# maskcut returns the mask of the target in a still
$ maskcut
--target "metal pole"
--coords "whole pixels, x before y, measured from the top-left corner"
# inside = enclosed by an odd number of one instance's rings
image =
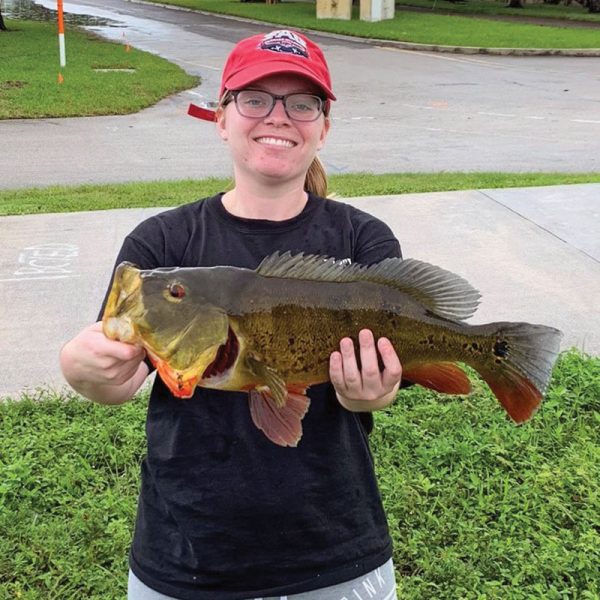
[[[66,54],[65,49],[64,30],[63,7],[63,0],[57,0],[58,22],[58,32],[59,46],[60,66],[65,68],[66,64]]]

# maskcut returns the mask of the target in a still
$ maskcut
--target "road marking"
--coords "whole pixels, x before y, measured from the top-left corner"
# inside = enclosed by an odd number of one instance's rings
[[[21,277],[24,279],[49,277],[54,279],[58,276],[73,276],[73,261],[79,257],[79,250],[78,246],[71,244],[56,242],[50,242],[33,245],[25,247],[19,254],[18,260],[19,266],[11,275]]]
[[[24,277],[8,278],[0,279],[0,282],[9,282],[21,281],[44,280],[62,279],[71,278],[76,278],[80,275],[72,274],[70,275],[47,276],[33,277]]]
[[[473,58],[449,56],[431,51],[413,50],[382,46],[374,46],[381,50],[385,50],[395,52],[400,52],[420,55],[435,59],[463,63],[471,63],[488,67],[493,67],[505,69],[511,69],[511,66],[492,61]]]
[[[513,114],[503,113],[487,112],[479,111],[478,112],[477,114],[489,116],[511,117],[515,117],[517,115]]]
[[[600,124],[600,120],[594,120],[576,119],[571,119],[572,122],[585,123],[587,123]]]

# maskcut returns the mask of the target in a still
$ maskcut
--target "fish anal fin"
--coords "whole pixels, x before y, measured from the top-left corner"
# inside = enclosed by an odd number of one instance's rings
[[[173,395],[179,398],[190,398],[193,394],[200,377],[197,375],[190,377],[184,377],[182,373],[173,369],[164,361],[151,357],[151,360],[156,368],[158,373],[162,380],[169,389]]]
[[[497,373],[481,371],[479,372],[510,417],[515,423],[520,424],[531,418],[540,405],[543,397],[542,392],[528,379],[523,375],[513,370],[507,372]]]
[[[439,392],[450,394],[460,394],[462,395],[471,393],[471,384],[465,372],[457,365],[451,362],[433,362],[431,363],[416,363],[407,365],[403,367],[403,378],[409,381]]]
[[[284,405],[280,407],[268,388],[263,387],[249,391],[249,400],[251,416],[254,423],[273,443],[285,447],[296,447],[302,436],[302,420],[309,408],[310,400],[299,388],[295,391],[288,391]]]

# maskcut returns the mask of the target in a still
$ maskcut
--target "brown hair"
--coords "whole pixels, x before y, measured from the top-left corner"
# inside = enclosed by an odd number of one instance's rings
[[[323,164],[319,158],[315,156],[307,171],[304,183],[304,190],[322,198],[327,198],[327,193],[328,185],[326,172]],[[216,111],[217,118],[223,111],[226,105],[231,102],[232,96],[229,90],[226,90],[220,99]],[[324,113],[325,119],[329,119],[330,102],[326,101],[324,108]]]
[[[310,165],[305,178],[304,186],[304,190],[320,197],[325,198],[327,197],[327,176],[323,164],[316,155]]]

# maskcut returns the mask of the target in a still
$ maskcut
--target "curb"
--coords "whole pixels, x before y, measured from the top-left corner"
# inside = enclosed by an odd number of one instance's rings
[[[392,47],[406,50],[473,55],[477,54],[507,56],[556,56],[579,57],[600,57],[600,48],[569,49],[539,48],[494,48],[459,46],[452,46],[406,42],[374,38],[365,38],[305,28],[296,28],[297,30],[317,36],[350,41],[376,46]],[[132,3],[149,6],[157,6],[167,9],[193,13],[259,25],[264,25],[277,27],[283,25],[279,23],[273,23],[248,18],[205,11],[144,0],[125,0]]]

